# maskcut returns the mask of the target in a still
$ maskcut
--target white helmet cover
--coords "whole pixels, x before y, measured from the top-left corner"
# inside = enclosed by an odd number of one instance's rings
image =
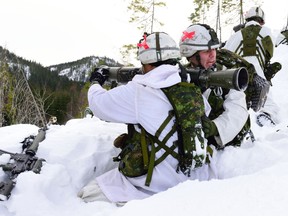
[[[265,15],[263,10],[259,7],[253,7],[249,9],[250,10],[246,12],[245,16],[245,20],[256,17],[261,18],[265,24]]]
[[[179,48],[174,40],[167,34],[163,32],[155,32],[147,36],[144,34],[143,39],[137,44],[138,50],[138,58],[142,64],[149,64],[167,60],[170,59],[180,59],[180,53]]]
[[[196,24],[189,26],[185,31],[184,30],[179,43],[181,56],[188,57],[190,57],[194,55],[197,51],[204,50],[216,49],[216,48],[220,47],[220,43],[216,33],[210,26],[202,24]]]

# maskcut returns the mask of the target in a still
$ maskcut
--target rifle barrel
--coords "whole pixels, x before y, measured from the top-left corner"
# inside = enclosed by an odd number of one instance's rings
[[[33,156],[36,154],[40,141],[41,142],[45,139],[46,131],[46,130],[42,128],[40,129],[39,130],[39,131],[37,135],[33,141],[33,143],[29,146],[25,152],[25,153],[30,155]]]

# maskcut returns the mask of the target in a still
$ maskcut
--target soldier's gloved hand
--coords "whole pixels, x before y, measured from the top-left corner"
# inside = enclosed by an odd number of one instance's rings
[[[210,120],[207,116],[203,116],[201,117],[202,123],[202,129],[204,133],[205,138],[207,138],[211,136],[215,136],[218,135],[218,131],[216,126],[214,122]]]
[[[269,81],[274,77],[276,73],[282,69],[282,65],[278,62],[275,62],[271,64],[269,63],[266,67],[264,71],[264,74],[267,80]]]
[[[95,68],[93,72],[91,74],[89,80],[91,84],[98,83],[102,86],[104,83],[109,77],[109,73],[108,66],[102,66]]]

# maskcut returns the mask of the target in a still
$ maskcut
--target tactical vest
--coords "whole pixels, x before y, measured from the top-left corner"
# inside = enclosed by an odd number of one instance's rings
[[[274,47],[271,37],[269,36],[264,37],[259,34],[261,30],[262,27],[258,25],[251,25],[241,29],[241,31],[243,39],[235,51],[237,54],[243,57],[250,56],[256,56],[263,70],[268,62],[269,62],[273,55]],[[261,40],[257,40],[259,36]]]
[[[216,119],[219,116],[225,111],[223,105],[223,104],[225,100],[225,96],[229,93],[229,89],[222,88],[222,94],[216,94],[214,90],[212,89],[210,94],[208,98],[208,101],[212,109],[208,117],[212,120]],[[228,146],[241,146],[241,144],[245,137],[249,132],[250,128],[250,118],[248,118],[245,124],[241,130],[233,140],[226,144],[225,143],[225,147]],[[213,144],[218,150],[219,148],[219,147],[213,135],[213,137],[208,137],[208,142],[209,144]]]
[[[119,162],[118,170],[128,177],[135,177],[147,174],[145,185],[149,187],[151,180],[154,167],[163,161],[169,154],[178,160],[177,172],[182,171],[185,175],[190,176],[190,171],[202,166],[205,163],[209,162],[207,155],[207,147],[204,141],[201,123],[201,116],[205,115],[204,106],[201,90],[195,84],[191,83],[182,82],[170,87],[162,89],[174,109],[170,110],[166,119],[161,125],[154,135],[147,133],[143,127],[139,124],[140,131],[136,131],[134,125],[128,125],[128,134],[120,135],[122,136],[115,141],[122,144],[115,144],[123,149],[118,156],[113,158],[114,161]],[[164,138],[162,141],[159,137],[164,129],[170,121],[174,121],[174,125]],[[179,139],[172,144],[170,148],[165,144],[176,131]],[[165,150],[165,152],[161,157],[156,159],[154,155],[161,149]],[[208,148],[209,153],[212,154],[211,149]],[[179,150],[176,152],[176,148]]]

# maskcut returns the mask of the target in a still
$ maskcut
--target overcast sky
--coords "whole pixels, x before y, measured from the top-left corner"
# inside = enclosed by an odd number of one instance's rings
[[[1,22],[0,41],[0,46],[4,47],[17,55],[29,60],[35,61],[45,66],[73,61],[92,55],[99,56],[106,56],[121,62],[120,48],[125,44],[137,43],[143,33],[137,29],[136,26],[128,22],[130,14],[127,11],[127,5],[130,0],[40,0],[0,0],[0,18]],[[193,10],[192,0],[162,0],[166,3],[166,7],[158,11],[158,19],[164,22],[165,25],[160,29],[154,29],[154,31],[163,31],[168,33],[178,42],[183,30],[190,25],[188,18]],[[267,16],[266,20],[267,26],[276,29],[280,29],[286,24],[288,14],[286,9],[288,5],[287,0],[276,0],[277,4],[271,0],[264,0],[263,8]],[[228,39],[224,35],[222,39]],[[226,31],[226,35],[230,33]]]

